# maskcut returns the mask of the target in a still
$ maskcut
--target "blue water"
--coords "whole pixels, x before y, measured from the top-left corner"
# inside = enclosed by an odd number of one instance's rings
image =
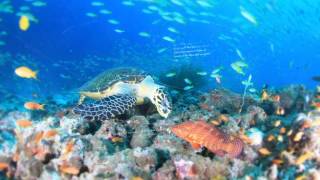
[[[109,68],[124,66],[135,66],[148,71],[153,74],[165,73],[172,67],[187,64],[201,67],[210,74],[213,69],[223,65],[221,86],[237,91],[243,91],[242,80],[247,79],[248,75],[252,74],[254,87],[258,89],[267,84],[272,87],[283,87],[292,84],[302,84],[313,90],[318,83],[311,80],[312,76],[319,75],[320,57],[320,2],[315,0],[304,1],[298,0],[293,2],[289,0],[211,1],[205,1],[212,5],[208,7],[195,1],[186,1],[182,0],[136,1],[132,0],[134,6],[124,6],[121,1],[99,0],[105,5],[97,7],[90,4],[94,1],[62,0],[48,0],[46,6],[40,7],[31,6],[34,0],[21,0],[10,2],[14,12],[8,13],[0,12],[1,21],[0,26],[1,31],[6,31],[8,35],[0,37],[0,41],[5,41],[6,45],[0,47],[0,54],[11,53],[8,61],[0,66],[1,94],[10,93],[22,98],[32,98],[32,93],[43,98],[58,93],[72,93],[84,83],[99,73]],[[173,53],[174,46],[183,43],[199,44],[206,45],[209,55],[196,57],[175,59]],[[27,31],[21,31],[18,26],[19,16],[14,15],[19,11],[19,7],[29,5],[30,11],[39,21],[38,23],[31,22],[30,27]],[[163,11],[180,13],[185,22],[167,21],[156,11],[151,14],[144,14],[141,9],[148,9],[148,6],[155,6]],[[23,65],[39,72],[39,81],[20,78],[14,74],[14,69]],[[240,50],[246,62],[249,66],[245,76],[237,73],[230,67],[231,63],[240,59],[235,50]],[[257,20],[257,26],[241,15],[240,7],[244,8]],[[211,89],[218,86],[214,79],[208,77],[207,88]],[[163,40],[162,36],[168,36],[175,39],[174,43]],[[151,34],[149,38],[139,36],[138,32],[147,32]],[[101,9],[108,9],[113,14],[98,14]],[[180,33],[172,33],[166,29],[173,26]],[[108,23],[108,19],[115,19],[120,23],[116,25]],[[183,3],[192,2],[191,5],[180,6],[173,2]],[[96,13],[96,17],[86,17],[87,12]],[[120,34],[113,31],[118,28],[126,31]],[[168,49],[162,53],[156,52],[163,47]],[[195,18],[203,22],[192,22],[189,18]],[[187,14],[186,10],[194,11],[195,15]],[[113,61],[102,61],[109,58]]]

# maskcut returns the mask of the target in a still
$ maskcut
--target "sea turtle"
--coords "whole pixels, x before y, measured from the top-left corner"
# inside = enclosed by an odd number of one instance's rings
[[[134,106],[136,105],[143,104],[149,100],[154,104],[158,112],[162,117],[167,118],[172,109],[169,97],[166,93],[164,86],[156,84],[152,76],[141,70],[133,68],[117,68],[113,69],[110,69],[103,72],[90,81],[83,85],[80,89],[80,95],[79,104],[73,110],[74,114],[79,114],[86,119],[103,120],[112,118],[118,115],[123,114]],[[86,103],[82,104],[86,97],[97,100],[91,103]]]

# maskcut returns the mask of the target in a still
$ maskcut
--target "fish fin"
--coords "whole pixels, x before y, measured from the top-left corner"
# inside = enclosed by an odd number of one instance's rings
[[[197,150],[201,149],[201,145],[196,143],[190,143],[193,149]]]
[[[226,152],[222,150],[218,150],[214,152],[216,155],[221,157],[225,155],[226,153]]]

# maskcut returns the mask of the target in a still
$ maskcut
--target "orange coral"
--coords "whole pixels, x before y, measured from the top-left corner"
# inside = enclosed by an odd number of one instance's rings
[[[240,138],[234,137],[222,132],[213,125],[207,123],[201,120],[195,122],[191,121],[185,122],[181,124],[176,125],[171,128],[172,132],[181,138],[189,142],[194,148],[198,148],[202,146],[206,147],[210,151],[220,156],[227,154],[231,157],[236,157],[240,155],[243,149],[243,143]]]

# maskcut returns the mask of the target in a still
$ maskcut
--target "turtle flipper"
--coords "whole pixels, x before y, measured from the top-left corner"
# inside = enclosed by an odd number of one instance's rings
[[[135,97],[128,95],[112,95],[114,96],[109,96],[103,99],[92,103],[79,105],[74,108],[73,111],[76,114],[80,114],[80,116],[86,119],[93,120],[104,120],[116,117],[117,116],[123,114],[128,110],[135,106],[137,101]]]

